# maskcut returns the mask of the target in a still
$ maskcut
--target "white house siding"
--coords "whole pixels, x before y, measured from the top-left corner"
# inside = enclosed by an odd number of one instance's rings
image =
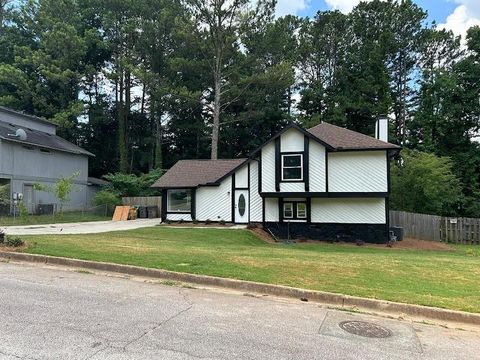
[[[305,192],[305,183],[303,182],[281,182],[280,185],[280,191],[283,192]]]
[[[262,187],[261,192],[275,192],[275,148],[274,141],[270,141],[268,144],[263,147],[261,151],[262,155],[261,159],[262,163],[261,169],[262,175]]]
[[[351,223],[385,224],[385,198],[313,198],[311,201],[311,221],[315,223]]]
[[[246,164],[238,170],[236,171],[235,176],[235,187],[238,188],[247,188],[248,186],[248,164]]]
[[[176,214],[170,213],[166,216],[168,220],[175,221],[181,221],[179,220],[188,221],[192,221],[192,218],[190,214]]]
[[[326,177],[325,164],[326,166],[325,157],[325,147],[312,139],[309,143],[309,166],[310,164],[309,173],[309,190],[312,192],[326,192]]]
[[[259,194],[258,189],[258,161],[251,161],[250,164],[250,222],[262,222],[262,199]]]
[[[265,201],[265,221],[268,222],[278,222],[279,220],[279,216],[278,199],[276,198],[266,198]]]
[[[200,187],[196,190],[195,199],[196,214],[195,215],[197,220],[204,221],[208,219],[214,221],[224,220],[225,221],[231,221],[231,205],[232,197],[231,199],[232,184],[231,175],[221,182],[220,186],[214,186]]]
[[[280,146],[281,152],[300,152],[304,150],[304,134],[297,130],[292,128],[284,132],[281,136],[281,142]]]
[[[387,160],[386,151],[348,151],[350,152],[329,153],[328,162],[328,176],[329,192],[388,192],[387,177]]]

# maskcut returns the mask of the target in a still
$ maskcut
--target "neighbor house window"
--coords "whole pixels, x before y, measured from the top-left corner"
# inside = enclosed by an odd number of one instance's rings
[[[298,202],[294,201],[296,202],[284,202],[283,205],[283,217],[284,219],[295,220],[302,220],[307,218],[307,207],[305,202]]]
[[[191,212],[191,190],[168,190],[167,195],[167,212]]]
[[[290,181],[297,180],[303,180],[303,158],[301,154],[288,155],[284,154],[282,157],[282,180]]]

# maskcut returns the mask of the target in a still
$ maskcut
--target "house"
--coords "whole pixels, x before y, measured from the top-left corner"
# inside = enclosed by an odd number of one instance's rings
[[[12,212],[10,204],[14,194],[22,193],[24,203],[30,213],[42,212],[52,208],[51,204],[57,204],[55,196],[51,193],[34,189],[34,184],[38,183],[47,186],[52,186],[62,176],[70,176],[74,173],[79,173],[78,177],[74,180],[75,189],[70,196],[70,202],[64,206],[66,210],[82,209],[90,205],[93,194],[98,187],[97,183],[88,177],[88,165],[89,157],[94,155],[56,135],[56,125],[44,119],[18,112],[4,107],[0,107],[0,185],[3,207],[3,212]]]
[[[240,223],[262,223],[264,227],[279,237],[286,238],[301,237],[323,239],[334,239],[340,237],[376,242],[388,241],[389,219],[388,201],[390,188],[389,159],[401,150],[399,146],[386,142],[388,129],[388,118],[382,118],[377,121],[377,139],[324,122],[307,130],[292,123],[275,135],[245,159],[217,160],[180,160],[152,186],[162,190],[162,220],[203,221],[207,220]]]

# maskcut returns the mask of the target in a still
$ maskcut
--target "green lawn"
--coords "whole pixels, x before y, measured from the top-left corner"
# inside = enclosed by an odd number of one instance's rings
[[[28,243],[28,247],[22,251],[33,253],[134,265],[277,284],[394,301],[419,304],[480,313],[480,247],[467,246],[455,247],[453,251],[421,251],[322,243],[267,244],[248,231],[241,230],[189,229],[155,227],[129,231],[89,235],[31,236],[23,237]]]
[[[23,219],[18,216],[14,219],[13,216],[6,216],[0,217],[0,226],[8,226],[31,225],[58,223],[83,222],[90,221],[100,221],[111,220],[111,216],[107,216],[94,214],[90,213],[83,213],[79,211],[74,211],[70,212],[64,212],[63,214],[49,215],[30,215],[24,219]]]

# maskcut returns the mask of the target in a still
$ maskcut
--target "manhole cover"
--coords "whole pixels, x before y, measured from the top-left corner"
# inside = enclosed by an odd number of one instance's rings
[[[339,323],[340,328],[350,333],[361,336],[365,337],[374,338],[386,338],[391,336],[392,334],[390,330],[386,328],[373,323],[362,321],[344,321]]]

